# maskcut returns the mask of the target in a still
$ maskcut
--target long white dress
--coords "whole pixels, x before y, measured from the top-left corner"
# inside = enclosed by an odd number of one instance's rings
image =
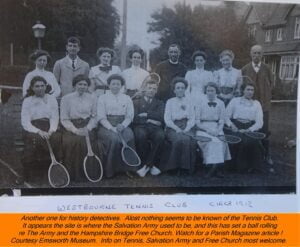
[[[204,87],[206,86],[208,82],[210,82],[214,81],[213,75],[212,72],[203,69],[199,69],[197,68],[195,69],[187,72],[185,76],[185,78],[188,82],[188,86],[185,94],[186,96],[191,98],[192,102],[196,102],[200,100],[201,100],[201,98],[205,97],[204,91]]]
[[[200,136],[206,136],[211,138],[212,140],[208,142],[197,142],[202,151],[203,155],[203,162],[205,165],[212,164],[220,164],[227,160],[231,159],[229,148],[227,143],[219,140],[218,138],[207,133],[207,131],[212,130],[218,130],[219,135],[223,135],[223,128],[225,117],[225,107],[223,102],[216,98],[212,103],[214,104],[208,104],[210,103],[207,97],[204,97],[199,103],[196,107],[196,120],[197,126],[202,130],[198,130],[196,134]]]

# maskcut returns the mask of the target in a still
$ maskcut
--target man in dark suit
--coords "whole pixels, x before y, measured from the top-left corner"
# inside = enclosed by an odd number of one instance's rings
[[[267,65],[262,62],[263,50],[260,45],[254,45],[251,49],[250,56],[251,54],[252,61],[246,65],[242,69],[242,76],[245,76],[245,80],[248,77],[254,82],[256,87],[255,89],[255,93],[254,97],[261,103],[263,110],[263,120],[264,122],[262,130],[267,136],[269,133],[269,113],[271,105],[271,92],[273,84],[273,75],[271,69]],[[266,151],[265,156],[266,162],[272,165],[273,163],[269,153],[269,142],[267,137],[263,142],[263,145]]]
[[[133,101],[135,114],[133,122],[133,129],[135,136],[135,140],[137,151],[140,156],[142,161],[143,167],[137,171],[137,172],[140,177],[144,177],[149,170],[152,175],[157,175],[161,172],[157,166],[159,154],[165,138],[163,128],[164,107],[164,103],[154,97],[157,92],[158,86],[155,81],[149,80],[146,85],[145,92],[143,96],[138,98]]]
[[[165,102],[170,98],[175,96],[171,85],[171,81],[176,77],[184,77],[187,71],[186,67],[183,63],[179,62],[179,58],[181,54],[180,47],[176,44],[172,44],[171,46],[170,44],[168,51],[168,55],[169,59],[161,62],[156,66],[155,72],[159,75],[161,79],[156,97],[164,102]]]

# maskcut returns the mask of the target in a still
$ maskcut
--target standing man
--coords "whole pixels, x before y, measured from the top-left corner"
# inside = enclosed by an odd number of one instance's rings
[[[89,72],[89,67],[88,63],[82,60],[78,57],[78,53],[80,50],[80,40],[76,37],[69,37],[67,41],[66,49],[67,55],[63,58],[55,62],[53,72],[56,78],[59,83],[61,88],[61,92],[62,96],[72,92],[73,90],[72,82],[74,77],[81,74],[88,78]]]
[[[246,65],[242,68],[242,76],[246,76],[250,78],[255,84],[256,89],[254,97],[261,103],[263,111],[263,125],[262,130],[268,137],[269,131],[269,115],[271,104],[271,92],[273,84],[273,77],[272,72],[268,66],[262,62],[263,50],[260,45],[254,45],[251,49],[250,56],[251,54],[252,61]],[[262,141],[266,152],[265,155],[265,159],[268,164],[271,165],[273,164],[269,151],[269,143],[268,138]]]
[[[134,111],[135,113],[133,123],[133,129],[135,136],[136,147],[139,154],[141,158],[143,166],[137,172],[139,176],[144,177],[149,170],[152,175],[157,175],[161,173],[157,165],[159,161],[158,158],[164,142],[164,136],[165,138],[163,127],[164,107],[164,103],[154,97],[157,92],[158,86],[155,81],[149,80],[145,87],[145,93],[143,97],[138,98],[133,101],[134,105]],[[151,140],[151,144],[147,141]]]
[[[183,63],[179,62],[179,58],[181,54],[180,48],[177,44],[173,44],[169,46],[168,53],[169,59],[162,62],[158,64],[155,70],[156,73],[158,73],[161,79],[156,97],[164,102],[165,102],[169,99],[174,96],[173,89],[172,91],[171,81],[176,77],[184,77],[187,71],[186,67]]]

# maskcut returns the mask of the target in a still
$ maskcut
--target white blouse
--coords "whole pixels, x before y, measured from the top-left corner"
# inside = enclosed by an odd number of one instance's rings
[[[50,94],[57,98],[60,95],[61,91],[60,87],[53,73],[45,70],[41,70],[36,68],[36,69],[28,73],[25,78],[23,84],[23,96],[24,98],[30,86],[30,83],[33,77],[38,76],[39,76],[43,77],[52,88],[51,92],[48,93]]]
[[[255,124],[250,127],[249,130],[251,131],[255,131],[261,129],[263,125],[263,113],[261,105],[258,100],[250,100],[246,99],[243,97],[236,97],[238,98],[233,98],[228,105],[226,109],[226,123],[229,127],[230,126],[232,125],[231,118],[235,119],[239,119],[251,121],[255,121]]]
[[[40,130],[39,129],[32,125],[30,121],[44,118],[48,118],[50,122],[50,127],[49,131],[55,132],[57,130],[58,122],[59,122],[58,105],[55,97],[51,95],[45,94],[44,98],[33,96],[32,96],[25,98],[22,105],[21,116],[21,123],[24,129],[29,132],[36,133]]]
[[[62,97],[60,110],[61,116],[61,122],[64,127],[69,131],[73,132],[77,130],[71,121],[73,119],[77,119],[81,118],[83,119],[90,118],[89,122],[87,125],[87,130],[92,130],[96,125],[96,98],[92,94],[88,93],[84,93],[83,95],[79,95],[78,92],[73,92]]]
[[[100,64],[96,65],[98,66],[93,66],[90,71],[89,76],[89,77],[91,80],[91,90],[94,91],[96,86],[107,86],[107,79],[110,75],[115,74],[121,74],[121,69],[117,66],[113,65],[111,70],[107,72],[100,70]]]
[[[132,90],[136,90],[140,89],[144,80],[149,74],[149,72],[139,67],[132,66],[131,68],[125,69],[122,73],[123,76],[125,80],[125,85],[126,89]]]
[[[188,98],[184,97],[183,98],[173,97],[167,101],[165,109],[164,118],[165,124],[169,127],[173,129],[176,129],[177,127],[174,123],[175,120],[188,119],[186,129],[189,130],[194,126],[195,122],[195,115],[194,106],[190,100]]]
[[[241,79],[241,70],[236,69],[232,67],[228,69],[228,70],[223,68],[215,72],[215,80],[221,88],[222,87],[230,87],[235,89],[238,85],[239,87],[238,83]]]
[[[188,82],[188,86],[186,91],[186,95],[187,97],[190,96],[194,99],[197,98],[199,98],[204,95],[204,88],[207,84],[209,82],[215,81],[214,80],[212,72],[202,69],[195,68],[197,69],[189,71],[188,71],[185,76],[185,78]]]
[[[133,121],[134,115],[134,108],[133,103],[130,97],[129,96],[122,93],[118,93],[117,95],[112,94],[110,90],[107,93],[99,96],[97,106],[97,121],[101,122],[101,124],[106,128],[111,130],[112,126],[107,119],[107,116],[110,115],[124,116],[125,118],[122,124],[125,128],[129,126],[129,124]]]

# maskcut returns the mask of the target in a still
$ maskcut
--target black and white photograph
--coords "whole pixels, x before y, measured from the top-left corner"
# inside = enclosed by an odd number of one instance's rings
[[[53,195],[90,195],[173,194],[177,193],[198,194],[281,194],[296,193],[296,158],[297,98],[300,50],[300,4],[290,3],[196,0],[154,0],[150,1],[128,0],[0,0],[0,196]]]

